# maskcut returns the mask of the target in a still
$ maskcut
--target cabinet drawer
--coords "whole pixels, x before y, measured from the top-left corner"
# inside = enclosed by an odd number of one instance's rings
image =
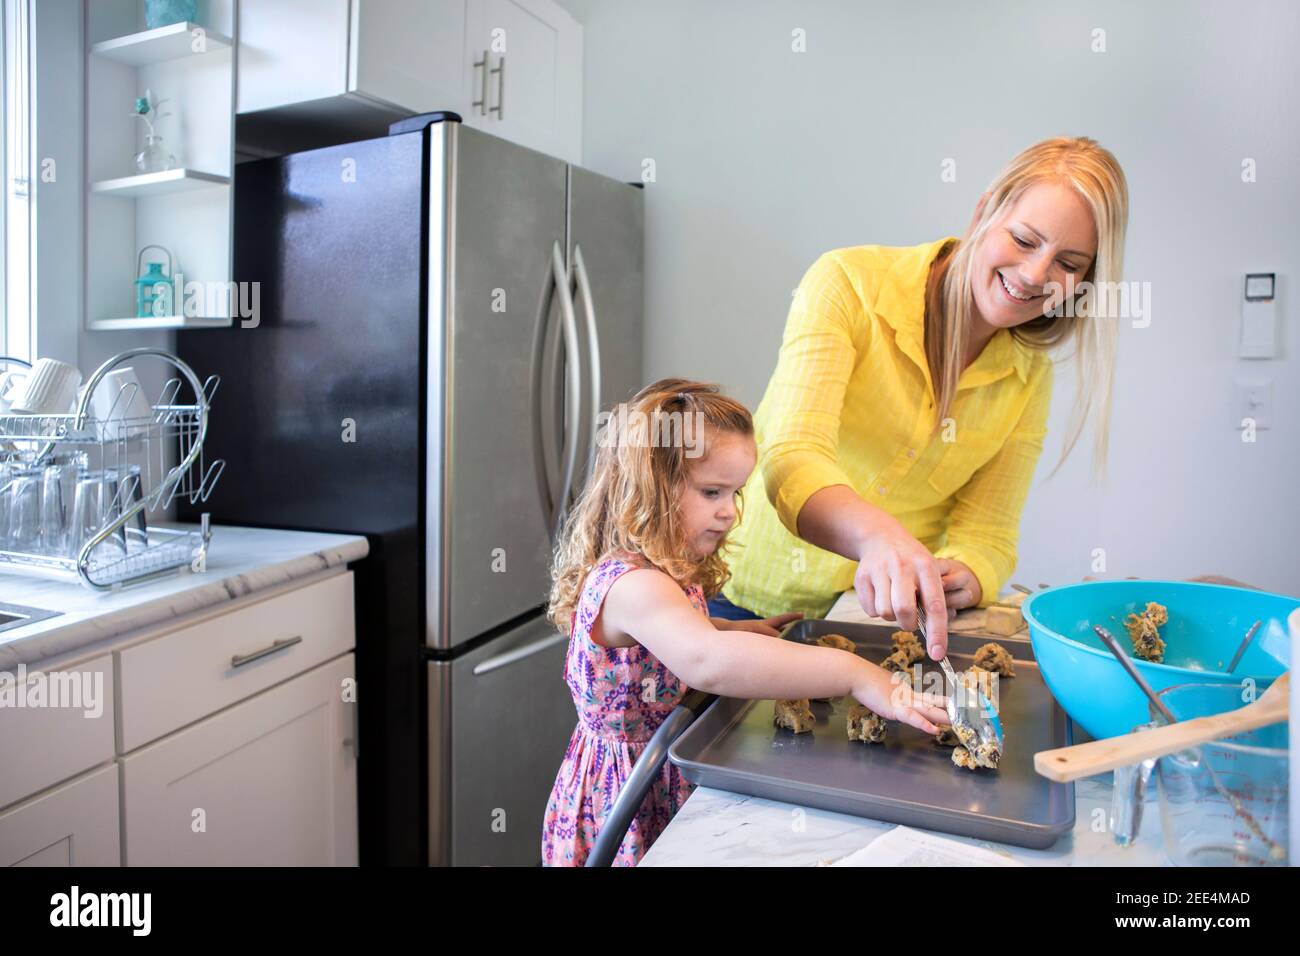
[[[27,671],[24,683],[16,684],[17,673],[0,683],[5,696],[0,707],[0,807],[5,807],[114,757],[114,692],[111,657],[106,655],[64,670],[45,672],[36,667]],[[22,695],[23,706],[16,706],[18,695]]]
[[[346,572],[118,652],[119,702],[118,751],[127,752],[350,650],[355,644],[353,574]]]

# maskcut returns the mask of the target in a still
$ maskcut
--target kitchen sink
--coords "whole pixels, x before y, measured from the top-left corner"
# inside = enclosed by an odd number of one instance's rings
[[[0,632],[1,632],[58,616],[63,612],[51,611],[17,605],[0,603]]]

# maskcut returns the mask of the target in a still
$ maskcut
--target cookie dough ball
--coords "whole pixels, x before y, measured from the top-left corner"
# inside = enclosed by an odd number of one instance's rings
[[[886,720],[864,705],[856,702],[849,707],[847,718],[847,733],[850,740],[872,743],[880,743],[884,741],[886,734]]]
[[[910,663],[907,655],[903,652],[896,650],[882,660],[880,666],[887,671],[891,671],[907,673],[910,667]]]
[[[925,660],[927,651],[917,635],[910,631],[894,631],[891,637],[895,653],[901,653],[905,655],[909,665]]]
[[[1001,754],[995,743],[979,743],[972,751],[963,746],[955,747],[952,754],[952,760],[955,765],[967,769],[974,770],[982,767],[988,769],[997,770]]]
[[[1155,602],[1148,602],[1145,613],[1152,623],[1158,626],[1162,626],[1168,622],[1168,613],[1166,607]]]
[[[775,701],[774,710],[774,722],[777,727],[789,730],[797,734],[811,732],[815,726],[815,718],[810,708],[808,699],[784,699]]]
[[[961,741],[956,732],[951,725],[941,725],[939,732],[931,738],[936,745],[948,747],[955,747],[960,746]]]
[[[852,653],[856,653],[856,646],[854,642],[843,636],[838,634],[827,634],[818,638],[815,643],[821,646],[834,648]]]
[[[1125,622],[1133,647],[1135,655],[1143,659],[1157,663],[1162,663],[1165,644],[1158,631],[1158,627],[1168,622],[1168,613],[1165,607],[1154,602],[1149,602],[1142,614],[1129,614]]]
[[[1009,678],[1015,676],[1014,663],[1011,654],[1002,646],[996,643],[991,642],[983,645],[976,651],[974,658],[974,666]]]
[[[990,769],[997,769],[1001,755],[1001,751],[995,741],[981,742],[972,753],[977,765]]]

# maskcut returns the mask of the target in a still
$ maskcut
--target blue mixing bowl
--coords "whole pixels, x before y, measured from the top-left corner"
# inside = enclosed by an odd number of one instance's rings
[[[1093,625],[1101,625],[1112,633],[1156,692],[1179,683],[1234,683],[1252,677],[1261,691],[1287,668],[1287,617],[1300,603],[1299,599],[1264,592],[1213,584],[1171,581],[1127,580],[1082,583],[1051,588],[1033,594],[1022,604],[1035,656],[1048,688],[1070,716],[1097,740],[1126,733],[1149,720],[1147,698],[1092,630]],[[1151,600],[1167,607],[1170,621],[1159,630],[1166,643],[1163,664],[1133,658],[1128,633],[1123,624],[1127,614],[1141,612]],[[1242,639],[1256,619],[1264,622],[1232,675],[1224,673]]]

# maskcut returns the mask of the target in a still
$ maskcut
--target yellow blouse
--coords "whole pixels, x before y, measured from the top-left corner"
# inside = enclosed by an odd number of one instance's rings
[[[1006,329],[997,332],[974,362],[962,372],[946,428],[932,435],[934,394],[924,350],[924,291],[930,265],[950,237],[913,247],[860,246],[827,251],[804,274],[789,314],[777,365],[755,417],[759,463],[746,485],[741,523],[730,535],[729,561],[733,576],[722,591],[731,602],[765,616],[793,610],[823,617],[840,593],[851,588],[857,563],[798,539],[796,519],[807,499],[824,487],[847,484],[868,502],[889,512],[935,555],[963,561],[980,580],[983,606],[995,600],[1015,566],[1020,515],[1043,444],[1052,386],[1052,363],[1047,353],[1018,344]]]

